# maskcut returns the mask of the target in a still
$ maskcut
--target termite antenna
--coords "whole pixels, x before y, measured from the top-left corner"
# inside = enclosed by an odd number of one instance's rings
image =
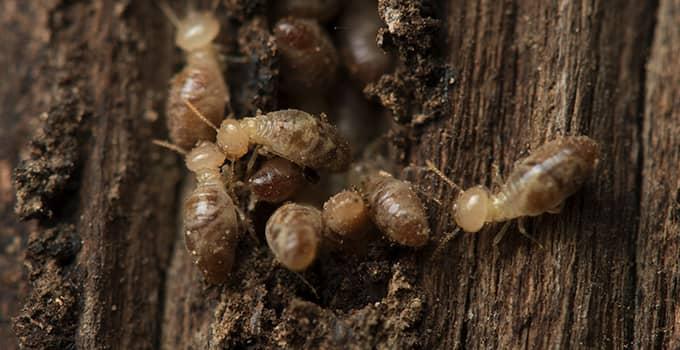
[[[188,108],[200,119],[206,124],[212,128],[216,131],[219,131],[218,127],[214,124],[201,113],[191,102],[185,99],[183,101]]]
[[[176,14],[168,4],[166,1],[161,1],[157,2],[157,4],[160,8],[161,10],[164,14],[177,29],[180,25],[180,21]]]
[[[440,170],[429,160],[426,160],[425,162],[427,166],[427,169],[433,172],[437,175],[449,185],[453,188],[458,190],[462,189],[451,180]]]
[[[185,156],[188,152],[182,148],[174,144],[161,140],[152,140],[152,143],[156,145],[173,151]]]
[[[430,193],[432,191],[429,191],[425,190],[422,186],[415,184],[411,183],[410,185],[424,196],[430,200],[436,203],[438,207],[442,207],[442,202],[439,200],[433,197]]]

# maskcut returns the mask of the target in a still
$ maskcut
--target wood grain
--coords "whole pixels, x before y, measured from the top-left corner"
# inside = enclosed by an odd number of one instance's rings
[[[645,102],[643,133],[643,156],[640,223],[636,244],[636,265],[637,281],[635,311],[635,346],[641,348],[680,348],[680,264],[680,180],[677,175],[680,168],[680,67],[677,63],[680,52],[680,0],[661,0],[659,7],[651,54],[646,67]]]

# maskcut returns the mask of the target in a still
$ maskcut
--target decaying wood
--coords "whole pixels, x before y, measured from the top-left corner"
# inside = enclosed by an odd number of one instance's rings
[[[180,52],[173,47],[172,27],[152,2],[107,0],[93,2],[48,0],[40,2],[6,1],[0,5],[0,66],[7,67],[0,89],[0,269],[0,347],[51,348],[215,348],[328,347],[335,348],[677,348],[680,344],[680,180],[680,65],[680,0],[555,3],[518,0],[484,2],[379,0],[379,12],[386,25],[377,38],[383,47],[400,57],[400,66],[364,91],[390,109],[402,125],[390,133],[397,161],[413,170],[402,172],[424,191],[432,229],[431,243],[418,251],[376,242],[365,257],[325,256],[301,277],[277,266],[260,236],[241,239],[233,280],[223,286],[206,286],[184,249],[177,216],[182,190],[182,166],[174,155],[150,144],[152,138],[165,138],[163,106],[168,80],[180,63]],[[533,242],[518,234],[514,225],[498,246],[492,243],[502,225],[491,225],[477,234],[455,234],[450,209],[456,192],[435,175],[418,169],[429,159],[461,187],[492,183],[495,166],[508,175],[514,161],[549,139],[562,134],[585,134],[600,142],[603,157],[594,177],[567,204],[560,215],[543,215],[526,221]],[[244,55],[247,61],[228,76],[237,113],[276,109],[276,48],[268,33],[264,1],[228,0],[221,7],[226,29],[221,41],[226,50]],[[33,220],[24,225],[10,215],[16,201],[18,215]],[[15,198],[9,187],[8,172],[14,167]]]

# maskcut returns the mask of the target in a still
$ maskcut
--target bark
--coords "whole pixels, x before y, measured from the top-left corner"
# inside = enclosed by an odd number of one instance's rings
[[[181,241],[178,216],[184,171],[176,156],[149,143],[152,138],[165,139],[163,105],[169,79],[182,60],[173,43],[172,28],[153,2],[102,0],[97,2],[48,0],[40,2],[6,1],[0,5],[0,66],[4,67],[0,92],[0,348],[259,348],[283,347],[372,348],[680,348],[680,182],[676,175],[680,160],[680,0],[551,3],[522,0],[480,2],[379,0],[379,12],[386,23],[378,38],[384,48],[398,56],[400,65],[364,91],[388,108],[401,124],[390,132],[395,161],[406,167],[402,174],[423,190],[433,234],[429,245],[416,251],[376,242],[364,258],[328,254],[300,277],[276,266],[262,239],[242,238],[233,279],[223,286],[207,286],[190,260]],[[450,207],[456,191],[434,175],[417,169],[429,159],[461,187],[492,183],[496,165],[502,177],[510,172],[513,162],[547,140],[561,134],[587,134],[600,143],[603,155],[594,177],[567,202],[560,215],[545,215],[525,220],[533,241],[518,234],[514,224],[498,246],[492,243],[502,225],[491,225],[478,234],[455,234]],[[276,108],[276,51],[267,30],[265,1],[228,0],[220,8],[225,30],[219,41],[227,51],[245,56],[248,62],[231,67],[227,76],[237,114]],[[15,191],[10,190],[10,174],[13,167]]]

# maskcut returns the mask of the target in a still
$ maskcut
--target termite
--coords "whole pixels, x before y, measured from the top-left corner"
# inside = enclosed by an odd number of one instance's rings
[[[207,119],[216,124],[223,119],[225,112],[225,105],[229,104],[230,97],[228,89],[224,80],[216,48],[212,45],[219,32],[220,28],[219,22],[211,11],[205,11],[201,12],[190,9],[185,18],[180,19],[164,1],[158,4],[176,29],[175,42],[177,46],[183,50],[186,57],[186,66],[170,80],[170,87],[166,107],[166,121],[170,136],[173,143],[185,149],[192,148],[199,140],[212,140],[215,134],[213,130],[196,119],[183,101],[189,101],[202,111]],[[213,12],[218,2],[213,1]]]
[[[546,213],[560,213],[564,200],[578,190],[593,172],[597,165],[599,157],[599,145],[588,136],[564,136],[544,144],[534,151],[527,157],[517,163],[507,180],[495,193],[483,186],[475,186],[460,193],[453,207],[454,220],[458,226],[467,232],[479,232],[486,223],[506,221],[527,216],[536,216]],[[435,170],[440,176],[444,176],[440,171]],[[430,164],[430,169],[437,169]]]
[[[292,203],[288,203],[277,209],[267,222],[265,230],[265,234],[268,245],[278,261],[291,271],[304,271],[315,259],[324,228],[322,216],[319,210],[313,207]]]
[[[278,0],[274,2],[276,14],[280,17],[283,16],[290,16],[316,19],[323,22],[333,18],[337,13],[340,7],[340,4],[338,0]]]
[[[158,145],[171,149],[184,155],[187,168],[195,174],[197,183],[195,188],[185,201],[183,207],[183,221],[185,246],[208,283],[217,284],[225,282],[229,276],[233,266],[235,257],[235,251],[243,222],[239,219],[238,210],[234,202],[227,192],[222,177],[220,168],[225,162],[225,155],[213,142],[201,141],[188,153],[178,146],[159,141],[153,141]]]
[[[371,142],[388,129],[388,125],[392,118],[388,118],[385,114],[385,110],[380,107],[369,102],[356,87],[348,82],[339,82],[333,91],[333,99],[329,115],[332,122],[343,136],[349,140],[352,149],[353,155],[359,157],[364,150],[368,147]]]
[[[357,191],[351,190],[344,190],[334,195],[324,203],[322,214],[326,230],[326,236],[332,240],[342,245],[363,240],[372,227],[368,206],[362,197]]]
[[[396,179],[384,171],[371,172],[363,177],[360,187],[368,203],[372,220],[383,234],[393,241],[399,244],[412,247],[419,247],[424,245],[428,242],[430,231],[428,220],[423,204],[409,183]]]
[[[378,31],[382,24],[377,9],[378,5],[376,1],[359,0],[353,2],[344,12],[340,20],[340,30],[337,32],[340,40],[340,52],[347,68],[353,78],[365,84],[376,80],[390,69],[392,65],[392,57],[379,48],[376,42]]]
[[[307,91],[328,86],[335,79],[338,63],[338,56],[335,48],[328,36],[316,21],[299,18],[287,17],[279,20],[274,26],[273,31],[276,40],[276,44],[280,54],[282,92],[287,93],[300,90]]]
[[[248,181],[252,193],[260,200],[271,203],[278,203],[290,198],[298,192],[307,182],[301,168],[295,164],[282,158],[276,157],[265,161],[259,169],[251,175]]]
[[[223,121],[219,128],[205,117],[202,113],[189,102],[185,101],[188,107],[202,120],[217,132],[216,142],[225,154],[226,158],[233,161],[242,157],[247,153],[250,145],[257,145],[260,153],[275,155],[288,160],[300,166],[318,170],[326,170],[334,172],[343,172],[349,167],[351,160],[351,155],[348,142],[341,136],[335,127],[326,121],[324,117],[318,118],[306,112],[292,109],[276,111],[245,118],[239,120],[228,118]]]

